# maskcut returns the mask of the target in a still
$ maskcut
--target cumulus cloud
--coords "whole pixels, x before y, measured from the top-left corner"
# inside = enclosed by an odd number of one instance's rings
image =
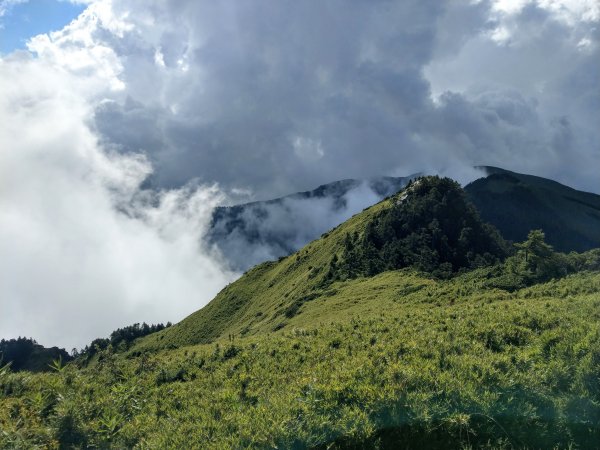
[[[338,179],[437,172],[467,182],[481,174],[471,166],[489,164],[555,178],[580,189],[598,192],[600,84],[600,17],[597,1],[519,0],[363,2],[329,1],[234,2],[163,0],[94,0],[78,18],[60,30],[31,38],[27,49],[0,59],[0,198],[2,202],[0,240],[1,296],[6,312],[0,319],[0,335],[31,334],[48,344],[77,345],[121,325],[142,320],[174,320],[198,308],[234,276],[217,256],[200,244],[215,205],[237,199],[268,199]],[[310,215],[293,216],[315,234],[373,199],[366,193],[356,195],[357,203],[340,215],[325,200],[287,205],[284,211],[318,211],[321,221]],[[258,260],[275,254],[268,248],[252,248]],[[297,245],[308,238],[291,229],[290,239]]]
[[[439,128],[443,135],[455,142],[450,148],[457,147],[456,141],[460,140],[467,159],[552,178],[580,189],[600,192],[595,168],[600,166],[599,132],[600,90],[600,6],[594,1],[508,1],[499,0],[490,2],[480,32],[463,35],[459,45],[438,44],[438,51],[424,69],[436,101],[443,126]]]
[[[94,40],[113,49],[122,65],[119,78],[126,86],[121,95],[97,108],[94,123],[103,140],[124,152],[145,150],[157,168],[152,182],[157,186],[178,186],[195,177],[231,188],[250,188],[258,198],[267,198],[341,178],[401,174],[419,171],[442,171],[449,165],[495,164],[557,178],[578,188],[597,190],[596,176],[589,168],[598,162],[597,106],[599,50],[598,45],[598,8],[595,2],[550,1],[408,2],[354,2],[350,8],[345,2],[280,2],[276,5],[250,1],[235,5],[218,2],[103,2],[105,17],[94,24]],[[110,30],[114,21],[124,21],[117,37]]]
[[[82,346],[98,336],[105,336],[117,327],[141,321],[162,322],[179,320],[208,302],[235,275],[222,268],[218,257],[201,247],[200,237],[208,225],[214,205],[224,199],[217,187],[188,186],[168,191],[145,191],[139,187],[152,169],[146,157],[140,154],[115,154],[102,148],[87,125],[91,113],[85,92],[73,89],[79,82],[63,71],[27,56],[16,56],[0,65],[0,176],[0,260],[2,311],[0,318],[0,334],[4,337],[30,335],[47,345]]]

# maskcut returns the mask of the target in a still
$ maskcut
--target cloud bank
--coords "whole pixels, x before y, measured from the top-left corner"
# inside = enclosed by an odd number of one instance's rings
[[[167,191],[150,191],[139,188],[152,169],[146,157],[140,154],[121,155],[103,150],[87,124],[91,114],[83,92],[68,88],[67,74],[38,60],[20,57],[2,62],[0,69],[0,142],[4,143],[0,157],[0,260],[2,311],[0,318],[1,337],[32,336],[45,344],[82,347],[96,337],[105,336],[118,326],[144,321],[155,323],[178,320],[208,302],[235,275],[222,268],[219,258],[201,247],[201,235],[208,225],[214,205],[224,200],[217,187],[189,186]]]
[[[51,60],[78,74],[97,73],[117,88],[94,107],[93,127],[103,143],[121,153],[144,152],[154,166],[153,187],[180,187],[193,178],[252,191],[257,198],[271,198],[339,179],[447,170],[448,166],[494,165],[556,178],[579,189],[600,190],[592,168],[600,162],[598,120],[600,55],[600,9],[595,1],[541,0],[362,2],[241,2],[130,0],[116,2],[101,0],[92,3],[78,19],[61,31],[33,38],[28,47],[38,58]]]
[[[5,313],[0,320],[0,336],[30,334],[47,344],[78,345],[130,322],[175,320],[203,305],[234,276],[219,257],[201,245],[214,205],[242,200],[267,199],[339,179],[438,171],[469,182],[473,165],[492,165],[553,178],[580,189],[599,192],[600,132],[597,126],[600,108],[600,9],[595,1],[549,0],[412,1],[240,2],[161,0],[96,0],[66,28],[30,39],[27,50],[0,58],[0,296]]]

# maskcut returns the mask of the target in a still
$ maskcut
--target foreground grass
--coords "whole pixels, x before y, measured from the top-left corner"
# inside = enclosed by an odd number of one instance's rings
[[[79,369],[72,364],[51,374],[0,372],[0,448],[138,447],[143,448],[477,448],[598,448],[600,439],[600,273],[584,273],[510,293],[486,287],[484,272],[475,272],[444,283],[428,280],[410,272],[388,272],[375,277],[334,284],[335,294],[319,298],[304,311],[301,307],[279,331],[170,350],[131,353],[124,357],[105,352],[93,366]]]

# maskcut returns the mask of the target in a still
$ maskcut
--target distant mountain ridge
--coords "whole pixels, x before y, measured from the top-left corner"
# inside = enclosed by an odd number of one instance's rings
[[[206,241],[209,246],[215,246],[225,257],[233,269],[242,271],[266,260],[279,258],[295,251],[363,209],[402,189],[412,179],[420,175],[414,174],[406,177],[382,177],[364,180],[346,179],[322,185],[311,191],[300,192],[267,201],[259,201],[227,207],[219,207],[214,210]]]
[[[297,193],[271,200],[254,202],[215,209],[206,239],[207,244],[218,249],[234,270],[244,271],[256,264],[289,255],[360,211],[405,187],[408,182],[422,174],[414,174],[406,177],[383,177],[366,180],[346,179],[322,185],[313,190]],[[579,191],[549,179],[514,172],[491,166],[480,166],[487,175],[466,185],[464,189],[484,220],[497,228],[505,239],[516,242],[525,240],[530,229],[543,229],[548,242],[561,252],[584,251],[600,247],[600,195]]]
[[[500,231],[504,238],[515,242],[524,240],[531,229],[543,229],[546,235],[546,239],[555,249],[563,252],[576,251],[580,252],[600,247],[600,195],[579,191],[549,179],[531,175],[522,174],[495,167],[481,167],[488,173],[487,177],[476,180],[465,186],[465,190],[484,220],[492,224]]]

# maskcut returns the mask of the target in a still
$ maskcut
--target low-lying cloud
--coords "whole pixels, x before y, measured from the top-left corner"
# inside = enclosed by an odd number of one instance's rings
[[[4,61],[0,67],[0,140],[3,146],[0,156],[0,266],[2,313],[0,317],[1,337],[32,336],[47,345],[81,347],[96,337],[108,335],[116,327],[143,321],[154,323],[179,320],[208,302],[235,274],[223,268],[219,257],[201,246],[201,236],[209,224],[213,207],[223,200],[223,194],[214,186],[189,186],[167,191],[145,191],[139,188],[152,169],[145,156],[138,154],[117,154],[102,148],[87,125],[90,115],[89,107],[82,97],[86,92],[75,92],[64,83],[65,74],[37,60],[27,58]]]
[[[218,208],[206,237],[207,244],[215,247],[225,258],[231,268],[237,271],[244,271],[259,263],[285,256],[297,250],[365,208],[372,205],[403,187],[408,182],[408,178],[393,180],[386,184],[384,179],[379,181],[379,186],[374,186],[366,181],[347,180],[329,185],[323,195],[294,195],[273,201],[252,203],[231,208]]]

